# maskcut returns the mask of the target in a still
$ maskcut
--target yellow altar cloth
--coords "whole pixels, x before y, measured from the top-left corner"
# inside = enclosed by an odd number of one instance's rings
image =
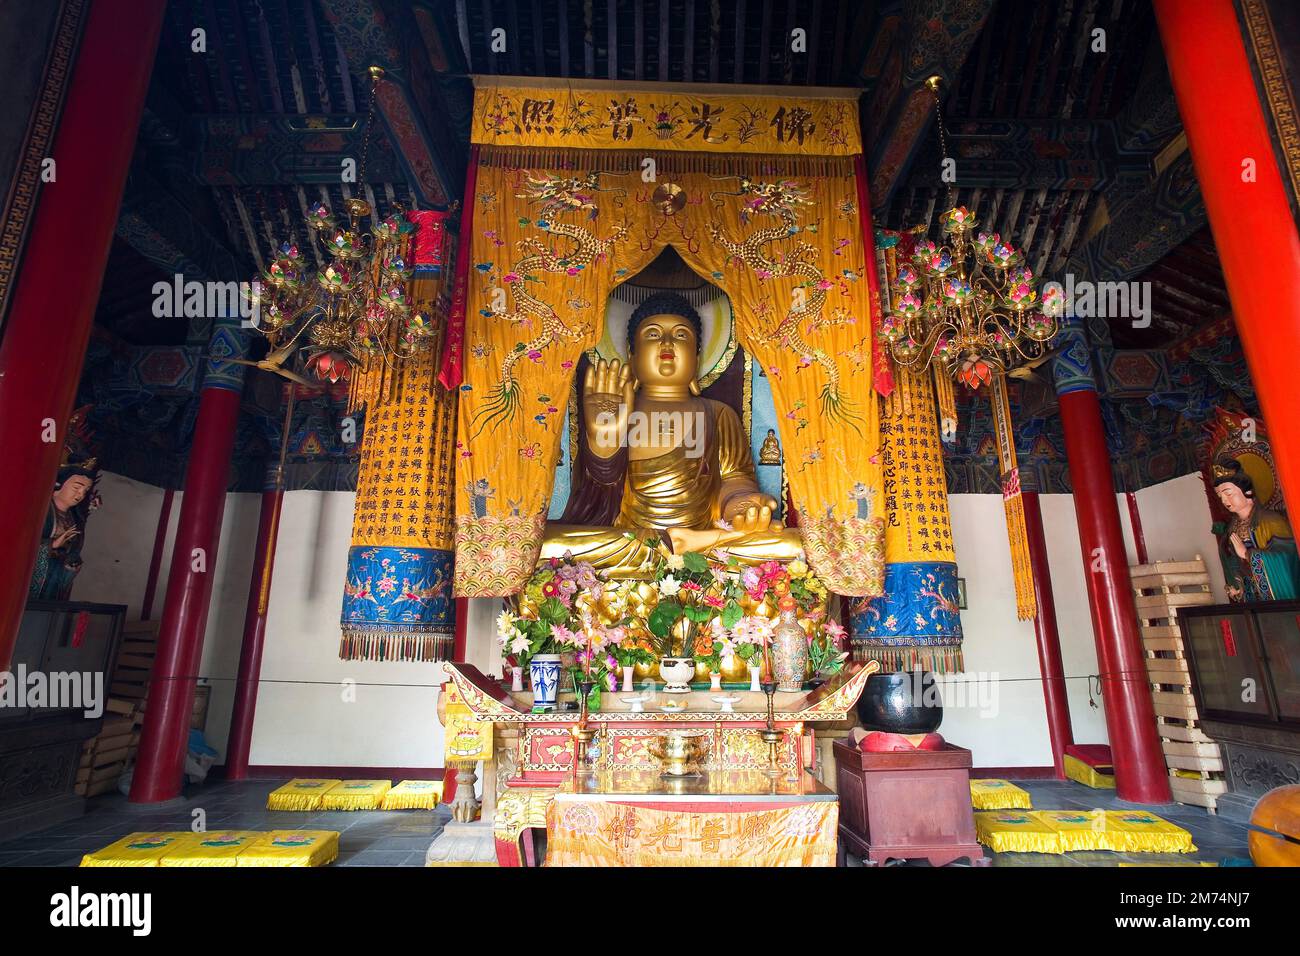
[[[838,803],[835,796],[805,773],[799,781],[773,780],[760,773],[723,771],[692,778],[662,779],[654,772],[584,774],[559,792],[547,808],[546,866],[663,866],[686,867],[744,866],[749,867],[835,866],[837,843]]]

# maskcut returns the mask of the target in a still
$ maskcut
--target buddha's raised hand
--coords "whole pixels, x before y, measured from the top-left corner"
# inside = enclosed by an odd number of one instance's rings
[[[626,433],[629,416],[633,406],[635,386],[629,366],[624,365],[617,359],[609,361],[598,359],[588,366],[582,387],[582,401],[588,444],[592,452],[602,458],[610,458],[617,452]]]

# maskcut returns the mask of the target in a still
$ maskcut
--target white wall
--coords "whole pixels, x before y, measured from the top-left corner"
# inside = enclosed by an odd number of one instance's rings
[[[436,718],[437,687],[446,677],[438,664],[345,662],[338,660],[339,618],[354,494],[299,491],[285,495],[274,574],[251,761],[255,766],[428,767],[442,764],[442,729]],[[975,766],[1050,766],[1051,756],[1032,622],[1017,622],[1003,507],[999,495],[953,495],[950,500],[959,573],[966,580],[969,609],[962,612],[966,674],[960,675],[965,702],[948,695],[942,732],[949,740],[972,749]],[[163,495],[161,490],[106,473],[100,482],[105,504],[91,519],[74,599],[127,604],[137,619]],[[206,738],[224,756],[261,499],[256,493],[227,496],[200,674],[213,686]],[[1090,708],[1087,678],[1098,670],[1072,498],[1067,495],[1040,495],[1074,735],[1081,744],[1108,740],[1099,694]],[[1210,513],[1199,477],[1192,474],[1142,491],[1136,495],[1151,560],[1205,555],[1220,600],[1223,582],[1209,531]],[[489,674],[501,669],[493,623],[501,602],[485,598],[470,603],[468,659]],[[176,494],[153,617],[161,615],[171,543],[183,498]],[[1126,502],[1118,497],[1130,563],[1135,563]],[[344,700],[345,681],[355,681],[355,700]]]
[[[1216,603],[1223,603],[1227,601],[1217,542],[1210,530],[1213,519],[1210,511],[1204,483],[1200,475],[1185,475],[1139,491],[1136,495],[1149,560],[1187,560],[1199,554],[1207,565],[1211,587]]]

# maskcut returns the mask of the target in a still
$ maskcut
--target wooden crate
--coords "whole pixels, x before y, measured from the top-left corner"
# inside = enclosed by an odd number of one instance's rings
[[[1213,604],[1213,598],[1204,561],[1199,554],[1193,561],[1158,561],[1129,568],[1146,659],[1145,663],[1174,799],[1178,802],[1215,809],[1217,796],[1226,791],[1225,766],[1220,748],[1197,727],[1199,716],[1191,690],[1191,678],[1177,617],[1177,608]],[[1197,772],[1198,779],[1176,776],[1174,770]]]

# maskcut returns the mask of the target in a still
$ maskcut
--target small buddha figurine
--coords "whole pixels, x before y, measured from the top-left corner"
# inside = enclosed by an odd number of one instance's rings
[[[1284,514],[1263,507],[1256,501],[1253,483],[1237,459],[1215,463],[1213,484],[1217,496],[1233,518],[1218,540],[1228,598],[1235,603],[1290,599],[1300,596],[1300,560],[1293,530]]]
[[[781,448],[774,429],[769,428],[759,451],[759,464],[768,465],[781,465]]]
[[[697,377],[701,322],[697,312],[680,294],[656,293],[637,308],[628,323],[629,363],[599,360],[588,369],[581,389],[585,447],[573,466],[583,469],[585,491],[572,497],[561,522],[549,525],[540,557],[561,557],[566,551],[604,570],[612,578],[641,578],[655,569],[655,548],[662,543],[676,553],[724,548],[743,562],[792,559],[802,550],[799,534],[773,517],[778,501],[759,490],[747,435],[735,411],[724,403],[701,397]]]

